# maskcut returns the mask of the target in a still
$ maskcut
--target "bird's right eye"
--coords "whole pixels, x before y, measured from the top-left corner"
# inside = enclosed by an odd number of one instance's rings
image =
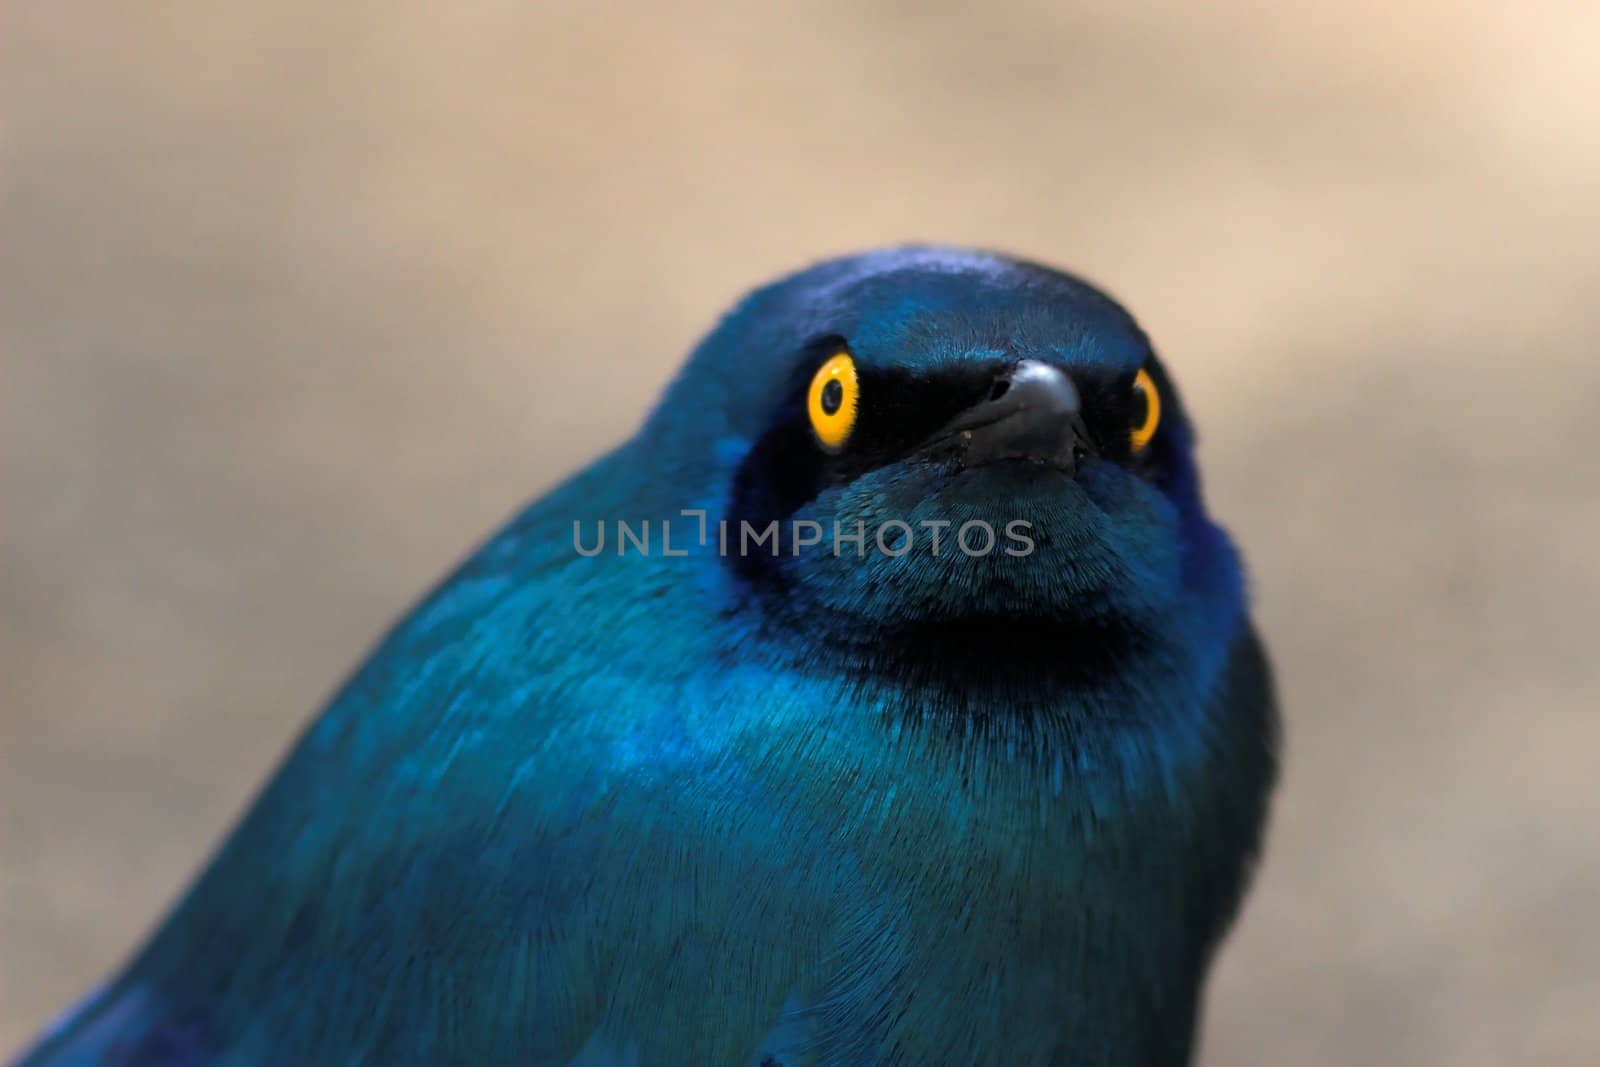
[[[859,398],[859,382],[853,358],[847,353],[840,352],[826,361],[814,375],[809,390],[807,407],[811,426],[821,446],[828,452],[837,452],[845,446],[855,425]]]

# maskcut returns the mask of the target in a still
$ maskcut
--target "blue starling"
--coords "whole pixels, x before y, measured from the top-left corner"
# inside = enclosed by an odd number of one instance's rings
[[[1083,281],[1038,265],[966,250],[921,246],[827,261],[752,293],[702,342],[637,435],[524,510],[399,623],[302,737],[198,880],[123,971],[43,1036],[21,1064],[45,1065],[738,1065],[1174,1065],[1189,1061],[1208,962],[1237,910],[1258,850],[1276,765],[1277,718],[1268,667],[1247,613],[1239,554],[1203,507],[1190,426],[1174,386],[1131,316]]]

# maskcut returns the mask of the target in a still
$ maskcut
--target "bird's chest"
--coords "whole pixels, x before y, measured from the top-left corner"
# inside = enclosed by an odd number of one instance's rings
[[[773,685],[741,705],[760,713],[735,714],[716,787],[717,803],[694,803],[687,819],[712,842],[695,883],[727,889],[714,928],[715,957],[743,959],[753,941],[778,975],[772,993],[802,1007],[795,1046],[821,1050],[817,1063],[1184,1063],[1204,961],[1230,906],[1227,888],[1246,860],[1244,839],[1218,828],[1230,805],[1226,750],[1138,733],[1056,738],[990,736],[892,718],[909,703],[865,695],[849,707],[829,706],[826,693]]]
[[[1210,805],[1204,773],[1145,779],[1127,776],[1121,768],[1062,777],[1032,766],[978,782],[971,773],[937,781],[883,783],[886,799],[868,806],[850,841],[853,886],[830,958],[838,961],[825,996],[843,996],[860,1014],[850,1032],[871,1033],[915,1062],[981,1062],[996,1049],[1006,1049],[1013,1063],[1052,1063],[1058,1050],[1102,1050],[1108,1062],[1179,1062],[1185,1053],[1200,970],[1212,925],[1206,887],[1208,866],[1240,862],[1198,830]]]

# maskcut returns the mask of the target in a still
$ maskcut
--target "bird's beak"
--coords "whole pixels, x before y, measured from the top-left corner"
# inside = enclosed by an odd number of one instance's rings
[[[1004,459],[1021,459],[1054,466],[1071,474],[1081,458],[1093,449],[1083,421],[1078,390],[1064,371],[1041,361],[1023,360],[995,378],[982,401],[960,413],[936,432],[923,447],[923,451],[952,456],[964,467],[973,467]]]

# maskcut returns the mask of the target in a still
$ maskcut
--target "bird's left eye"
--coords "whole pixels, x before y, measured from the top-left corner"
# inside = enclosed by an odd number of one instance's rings
[[[822,447],[829,452],[836,452],[843,448],[853,430],[856,419],[859,395],[859,382],[854,362],[849,354],[841,352],[828,359],[817,371],[811,382],[808,398],[808,414],[813,431]]]
[[[1161,405],[1159,392],[1147,370],[1141,368],[1137,373],[1132,388],[1133,398],[1132,413],[1130,419],[1130,441],[1133,453],[1138,454],[1147,446],[1157,430],[1161,415]]]

